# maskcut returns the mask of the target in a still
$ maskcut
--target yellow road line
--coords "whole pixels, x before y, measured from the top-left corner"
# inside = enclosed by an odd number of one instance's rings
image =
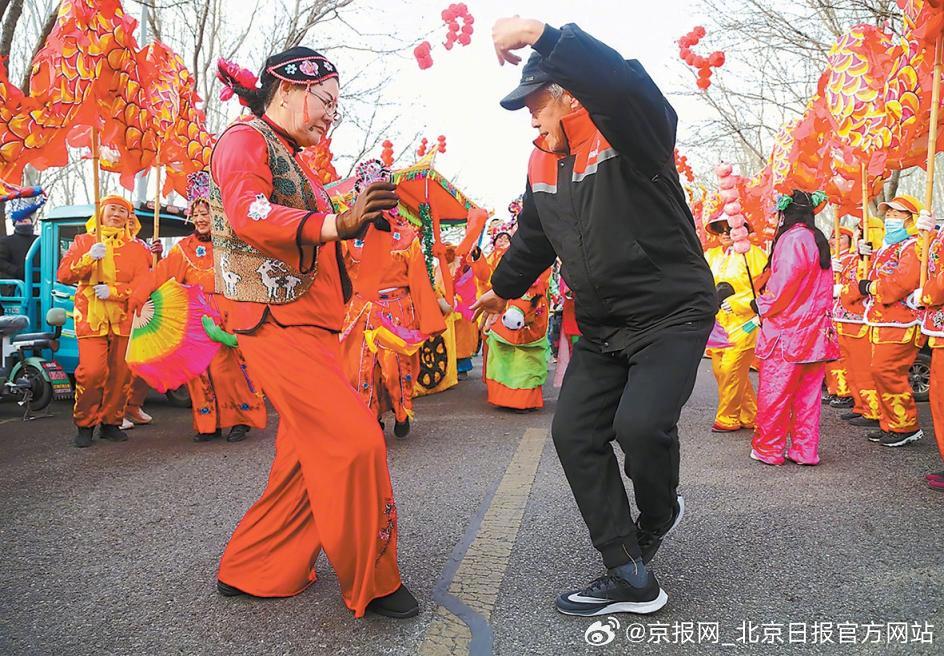
[[[483,517],[477,533],[459,563],[448,589],[449,594],[487,623],[495,606],[499,589],[507,569],[547,437],[547,429],[528,428],[525,432]],[[472,631],[465,620],[440,605],[419,649],[420,656],[449,656],[469,654],[472,641]]]

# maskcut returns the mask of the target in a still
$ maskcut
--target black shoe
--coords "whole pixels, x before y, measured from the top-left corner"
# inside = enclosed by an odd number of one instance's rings
[[[126,433],[120,429],[118,425],[114,425],[102,424],[100,427],[99,438],[105,440],[116,442],[123,442],[128,440],[128,437]]]
[[[78,427],[76,435],[73,441],[73,446],[80,448],[86,448],[92,446],[93,442],[93,428],[89,427]]]
[[[843,409],[852,408],[854,405],[854,400],[850,397],[840,397],[836,396],[829,403],[830,407],[839,409]]]
[[[834,398],[838,398],[828,393],[824,392],[821,398],[822,402],[824,405],[828,405],[832,402]]]
[[[248,433],[251,428],[247,425],[235,425],[230,430],[226,438],[226,442],[238,442],[246,439]]]
[[[869,432],[866,437],[871,442],[879,442],[885,438],[888,434],[884,431],[880,429],[878,429]]]
[[[194,436],[193,439],[194,442],[205,442],[217,439],[221,437],[222,435],[221,429],[217,429],[214,433],[199,433]]]
[[[563,614],[588,617],[619,612],[625,612],[639,614],[648,614],[656,612],[666,604],[668,599],[667,595],[660,587],[654,575],[650,570],[645,587],[635,587],[621,577],[610,573],[593,581],[586,588],[563,593],[556,599],[556,609]]]
[[[403,584],[394,592],[386,596],[375,598],[367,605],[366,610],[382,616],[399,619],[404,619],[414,617],[419,614],[419,607],[418,602]]]
[[[394,435],[399,438],[404,438],[410,433],[411,427],[409,419],[407,419],[402,422],[396,421],[394,428]]]
[[[913,442],[915,442],[923,438],[923,431],[919,429],[915,431],[903,432],[889,432],[880,440],[881,446],[892,447],[901,447]]]
[[[638,519],[636,523],[637,539],[644,563],[648,564],[652,559],[661,545],[662,541],[678,526],[684,514],[684,501],[681,496],[677,496],[677,500],[673,512],[673,516],[667,527],[661,530],[650,530],[642,527]]]
[[[251,596],[244,592],[217,579],[217,590],[219,594],[225,597],[246,596]]]
[[[850,425],[862,427],[875,428],[880,425],[879,420],[867,418],[863,416],[859,417],[854,419],[849,420]]]
[[[850,411],[840,415],[840,419],[845,421],[849,421],[863,417],[862,415],[854,411]]]

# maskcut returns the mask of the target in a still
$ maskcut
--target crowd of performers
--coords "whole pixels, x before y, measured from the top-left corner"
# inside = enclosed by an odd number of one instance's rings
[[[883,218],[863,236],[844,226],[831,246],[812,220],[824,200],[822,196],[797,192],[779,201],[784,220],[771,249],[771,257],[754,244],[744,253],[735,252],[724,216],[708,217],[705,224],[709,244],[705,254],[715,279],[720,303],[717,321],[727,334],[727,344],[709,350],[718,387],[718,405],[713,432],[753,431],[751,458],[776,466],[787,459],[810,466],[819,463],[819,423],[822,404],[843,411],[841,419],[861,429],[868,441],[890,448],[904,447],[923,438],[909,372],[925,343],[933,350],[929,393],[938,448],[944,460],[944,363],[940,354],[944,336],[944,239],[932,215],[913,196],[901,195],[878,206]],[[921,234],[931,234],[927,285],[920,287]],[[930,487],[944,491],[944,471],[927,474]],[[756,395],[749,376],[752,367],[759,370],[759,387]]]
[[[546,271],[523,298],[512,301],[502,320],[490,325],[456,311],[461,295],[448,303],[438,261],[431,281],[417,228],[400,218],[393,230],[392,251],[385,270],[374,276],[381,282],[377,300],[369,300],[354,290],[346,308],[339,337],[344,371],[356,391],[384,429],[388,413],[392,414],[394,435],[407,437],[414,417],[413,397],[449,389],[469,374],[473,356],[481,352],[489,404],[522,412],[541,409],[551,350],[548,336],[553,296],[549,291],[553,270]],[[77,285],[75,317],[81,364],[76,373],[75,446],[91,446],[96,425],[102,440],[127,441],[126,430],[153,420],[142,408],[149,386],[131,373],[125,359],[133,317],[153,291],[172,278],[181,283],[200,287],[228,330],[231,302],[217,289],[211,228],[208,172],[190,176],[186,214],[195,231],[174,245],[163,258],[159,241],[153,248],[137,238],[140,227],[130,202],[116,195],[103,198],[100,222],[103,240],[96,238],[94,216],[63,258],[58,274],[61,282]],[[226,428],[228,442],[244,440],[251,428],[264,428],[267,420],[263,393],[255,383],[238,344],[219,350],[207,370],[187,384],[193,408],[194,441],[202,442],[222,437]],[[520,200],[510,205],[511,219],[493,222],[474,248],[457,258],[455,245],[446,243],[450,274],[455,280],[468,273],[473,282],[468,287],[476,297],[490,290],[490,277],[510,244]],[[360,271],[363,240],[342,242],[343,260],[354,289]],[[408,332],[413,341],[398,342],[377,338],[376,331],[385,327]],[[423,356],[442,376],[422,375]],[[567,339],[578,333],[572,316]],[[466,307],[476,299],[466,298]]]

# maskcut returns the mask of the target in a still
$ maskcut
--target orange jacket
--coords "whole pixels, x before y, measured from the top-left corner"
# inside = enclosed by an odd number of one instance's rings
[[[268,147],[261,134],[248,125],[238,125],[227,130],[216,144],[211,161],[211,175],[219,186],[226,217],[235,233],[244,241],[269,257],[293,264],[300,270],[311,265],[314,254],[313,245],[320,241],[321,228],[326,218],[333,210],[319,178],[312,172],[296,151],[295,160],[310,182],[321,212],[311,212],[275,204],[267,205],[266,215],[259,219],[252,218],[250,209],[258,197],[270,198],[273,188],[273,177],[268,160]],[[270,317],[281,326],[314,326],[340,332],[345,314],[345,302],[342,290],[341,256],[340,243],[321,244],[317,257],[317,274],[313,283],[306,293],[293,302],[279,305],[248,302],[231,302],[230,329],[239,332],[251,332]],[[278,136],[291,152],[296,148],[286,137]]]
[[[864,298],[860,293],[858,287],[860,257],[855,252],[846,252],[839,257],[842,267],[838,283],[842,285],[842,289],[834,304],[833,317],[836,322],[864,324]]]
[[[211,294],[215,291],[213,246],[211,241],[200,241],[195,232],[177,243],[158,264],[154,271],[154,289],[171,278],[175,278],[180,283],[190,285],[199,285],[207,294]]]
[[[924,287],[921,302],[926,308],[922,326],[922,332],[930,337],[929,344],[932,348],[939,348],[944,346],[944,233],[939,232],[934,238],[930,246],[928,256],[928,277]]]
[[[390,264],[381,276],[379,290],[396,289],[408,289],[418,321],[419,331],[427,335],[433,335],[446,331],[446,325],[427,271],[425,258],[418,238],[409,239],[410,234],[405,234],[403,238],[393,245],[396,250],[391,251]],[[359,242],[346,242],[346,260],[349,265],[348,270],[354,282],[359,272],[361,247]]]
[[[77,236],[63,257],[56,276],[60,282],[77,286],[74,315],[76,336],[80,338],[113,334],[129,336],[133,317],[127,311],[127,303],[135,286],[148,279],[152,255],[143,243],[132,239],[119,240],[109,247],[113,252],[115,272],[113,276],[107,273],[101,261],[97,262],[88,255],[88,251],[97,240],[94,234],[85,233]],[[98,284],[108,284],[110,293],[109,299],[102,301],[96,297],[92,287]]]
[[[921,312],[907,306],[906,300],[918,286],[920,282],[920,261],[918,256],[916,239],[910,238],[900,243],[883,247],[873,256],[872,266],[867,279],[875,282],[874,294],[865,302],[865,317],[869,326],[905,328],[921,324]]]

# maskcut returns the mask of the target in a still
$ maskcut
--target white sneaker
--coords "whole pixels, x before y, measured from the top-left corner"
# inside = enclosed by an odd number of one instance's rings
[[[130,430],[135,428],[135,424],[126,417],[123,420],[120,426],[120,430]]]
[[[142,425],[146,425],[151,423],[153,419],[150,415],[144,412],[142,408],[138,408],[127,413],[127,417],[136,424]]]

